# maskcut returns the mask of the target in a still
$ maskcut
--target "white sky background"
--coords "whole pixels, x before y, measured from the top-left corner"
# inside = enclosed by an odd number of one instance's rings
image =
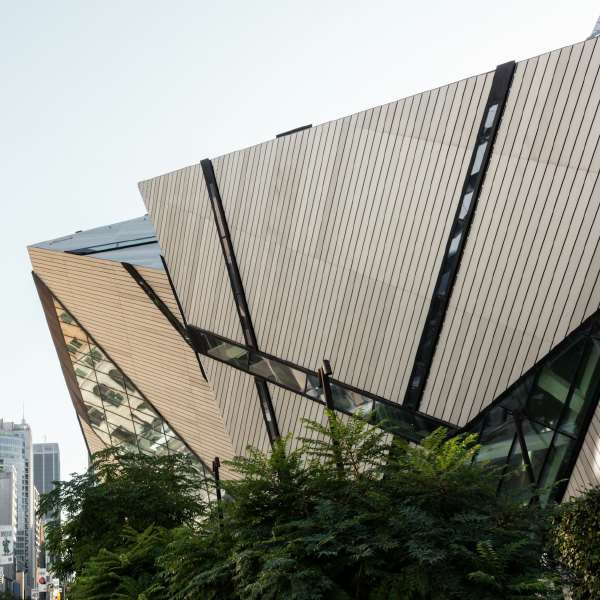
[[[36,441],[59,442],[63,476],[87,467],[86,451],[31,276],[26,245],[145,214],[137,182],[270,139],[278,133],[307,124],[318,124],[490,70],[500,63],[528,58],[587,38],[600,14],[599,1],[506,0],[502,2],[374,0],[231,1],[179,0],[0,0],[0,210],[2,260],[0,342],[0,418],[21,421],[23,404]]]

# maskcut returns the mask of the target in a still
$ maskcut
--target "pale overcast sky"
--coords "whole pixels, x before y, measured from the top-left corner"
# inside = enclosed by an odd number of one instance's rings
[[[36,440],[60,443],[63,475],[86,468],[85,449],[30,273],[26,245],[145,214],[136,182],[273,138],[278,133],[309,123],[318,124],[496,68],[496,64],[528,58],[587,38],[600,14],[600,3],[591,1],[507,0],[503,2],[374,0],[231,1],[179,0],[0,0],[0,188],[3,264],[0,337],[0,418],[20,421],[23,403]]]

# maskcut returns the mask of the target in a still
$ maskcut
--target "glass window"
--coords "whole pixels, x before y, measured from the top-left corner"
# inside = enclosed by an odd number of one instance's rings
[[[108,404],[114,407],[117,407],[121,405],[125,402],[125,397],[120,393],[110,388],[104,383],[101,383],[93,387],[93,393],[97,396],[101,398]]]
[[[133,393],[135,390],[134,386],[131,383],[120,371],[114,368],[110,368],[108,372],[108,376],[116,383],[121,387]]]
[[[477,148],[473,167],[471,173],[474,174],[478,173],[481,168],[483,161],[484,154],[487,147],[487,141],[484,141],[479,144]]]
[[[580,368],[577,373],[576,382],[560,427],[561,432],[574,436],[578,435],[589,408],[592,401],[600,379],[600,341],[594,338],[590,338],[587,343],[584,351]]]
[[[103,410],[104,406],[100,398],[91,391],[86,389],[81,389],[82,397],[85,403],[94,406]]]
[[[339,410],[352,413],[361,410],[365,416],[373,410],[374,403],[372,399],[361,395],[353,391],[344,388],[336,384],[331,384],[331,389],[334,407]]]
[[[570,388],[576,375],[577,369],[586,340],[579,335],[571,339],[571,343],[559,354],[546,363],[539,371],[528,402],[526,408],[526,414],[550,425],[556,425],[569,395]]]
[[[251,352],[250,358],[249,371],[258,376],[278,383],[297,392],[303,393],[306,387],[306,373],[292,368],[279,362],[268,359]]]
[[[528,455],[535,479],[537,481],[553,437],[554,431],[545,426],[531,421],[527,419],[523,419],[522,424],[522,428]],[[502,491],[526,487],[531,483],[524,469],[505,478],[500,486]],[[524,465],[523,457],[520,445],[517,440],[514,445],[507,469],[507,473],[512,473]]]
[[[112,440],[109,434],[102,430],[92,424],[92,428],[93,430],[99,438],[103,441],[105,445],[109,447],[113,446]]]
[[[125,441],[133,444],[137,444],[137,438],[132,430],[132,425],[128,424],[123,418],[122,424],[117,424],[109,422],[109,430],[113,438],[116,438],[121,441]],[[114,420],[114,416],[107,413],[107,417],[110,417],[111,420]]]
[[[318,377],[312,375],[308,375],[307,378],[306,394],[311,397],[318,399],[324,403],[324,397],[323,392],[320,381]]]
[[[562,479],[566,478],[569,460],[571,457],[576,440],[558,433],[549,452],[546,464],[538,482],[539,487],[553,486]],[[544,491],[540,496],[543,505],[548,502],[552,502],[556,498],[558,491],[556,487]]]
[[[516,436],[516,431],[512,417],[507,410],[501,407],[494,407],[488,414],[479,442],[482,446],[476,457],[475,462],[480,463],[490,460],[490,465],[495,466],[504,466],[506,463]]]
[[[519,386],[514,389],[501,400],[500,405],[512,411],[519,411],[523,409],[525,405],[532,386],[535,375],[535,373],[532,373],[517,385]]]
[[[202,333],[201,337],[206,348],[206,354],[220,360],[231,364],[244,370],[248,370],[249,352],[243,348],[234,345],[209,335]]]
[[[471,202],[473,195],[472,191],[465,194],[462,201],[459,215],[459,219],[463,220],[466,216],[470,207]]]

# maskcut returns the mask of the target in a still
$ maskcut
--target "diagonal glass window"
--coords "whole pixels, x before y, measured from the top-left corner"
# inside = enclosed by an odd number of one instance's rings
[[[107,447],[120,447],[135,453],[142,452],[146,454],[162,456],[172,454],[181,454],[187,457],[197,470],[209,476],[210,474],[203,464],[197,460],[189,448],[171,429],[135,386],[85,331],[71,314],[53,297],[54,304],[69,355],[73,363],[74,370],[92,429]]]
[[[600,324],[600,311],[573,332],[508,390],[490,407],[464,428],[469,432],[481,432],[479,438],[480,449],[475,462],[488,461],[503,468],[512,475],[501,482],[500,491],[529,486],[532,475],[539,491],[539,500],[544,504],[562,498],[574,459],[578,441],[584,436],[600,390],[600,340],[597,335]],[[521,443],[517,431],[517,425],[521,434]]]

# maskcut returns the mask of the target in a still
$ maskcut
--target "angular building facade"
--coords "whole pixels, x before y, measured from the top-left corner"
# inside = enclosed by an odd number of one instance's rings
[[[477,433],[483,446],[479,456],[510,469],[526,464],[521,477],[506,481],[505,486],[535,483],[542,487],[566,481],[542,493],[542,502],[562,499],[600,481],[600,244],[600,192],[597,183],[600,160],[600,47],[596,38],[531,59],[499,65],[494,71],[315,127],[299,128],[270,141],[140,183],[140,188],[166,268],[122,266],[116,246],[101,257],[79,234],[30,248],[37,284],[48,314],[66,312],[120,365],[123,373],[180,433],[180,439],[208,465],[212,456],[243,454],[248,443],[265,450],[277,435],[301,433],[300,417],[322,419],[321,406],[328,401],[343,415],[377,413],[388,418],[391,432],[417,442],[441,424],[452,434],[463,430]],[[152,399],[156,361],[168,361],[173,370],[186,365],[213,411],[206,422],[193,396],[177,393],[181,371],[160,383],[171,403]],[[79,385],[75,400],[86,437],[108,444],[125,442],[110,429],[101,435]],[[177,340],[186,355],[173,355],[162,342],[177,331],[151,294],[165,304],[182,329]],[[327,398],[316,369],[327,358],[333,367],[332,396]],[[133,316],[142,304],[115,299],[133,292],[162,325]],[[122,327],[132,330],[126,358],[116,340]],[[179,428],[175,413],[188,418]],[[110,321],[118,313],[119,327]]]

